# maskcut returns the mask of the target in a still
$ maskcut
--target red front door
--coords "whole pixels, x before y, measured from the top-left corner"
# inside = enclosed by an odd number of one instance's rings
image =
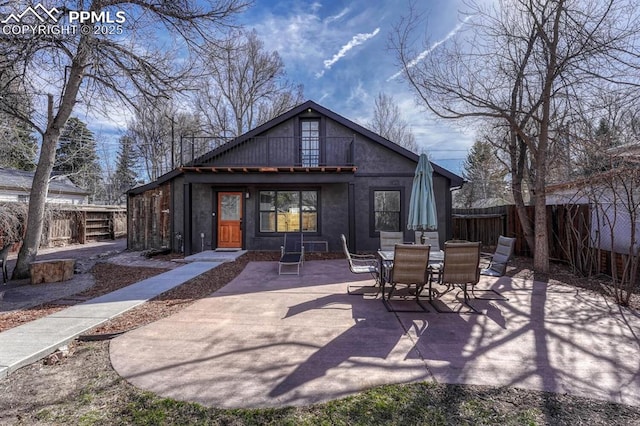
[[[217,247],[222,248],[242,248],[242,192],[222,192],[218,194],[218,218]]]

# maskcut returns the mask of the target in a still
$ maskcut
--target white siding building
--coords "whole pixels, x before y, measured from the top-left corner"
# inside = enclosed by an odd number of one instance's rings
[[[34,175],[34,172],[0,168],[0,202],[15,202],[19,201],[24,202],[28,202]],[[47,202],[61,204],[71,204],[76,205],[87,204],[89,192],[75,185],[66,176],[53,176],[50,181],[47,197]]]

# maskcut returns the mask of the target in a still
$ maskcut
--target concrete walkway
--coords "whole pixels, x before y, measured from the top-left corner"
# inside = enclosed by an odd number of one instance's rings
[[[112,363],[117,372],[135,386],[168,397],[216,407],[268,407],[308,405],[347,396],[377,385],[421,381],[515,387],[569,394],[640,406],[640,318],[637,313],[612,305],[599,295],[585,290],[527,280],[483,278],[482,284],[499,290],[509,297],[509,301],[475,301],[475,306],[483,311],[485,315],[470,315],[435,313],[389,313],[379,300],[346,294],[346,285],[357,283],[361,276],[350,274],[344,260],[305,262],[300,275],[278,276],[276,262],[251,262],[234,281],[210,296],[169,317],[122,335],[111,342],[110,353]]]
[[[200,254],[201,261],[190,263],[107,294],[73,306],[53,314],[0,333],[0,378],[23,366],[27,365],[48,355],[85,332],[135,307],[160,294],[180,285],[193,278],[216,267],[223,262],[235,259],[246,252],[209,252],[208,256]]]

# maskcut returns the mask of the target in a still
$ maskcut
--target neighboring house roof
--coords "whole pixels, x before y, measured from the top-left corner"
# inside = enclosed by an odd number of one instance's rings
[[[621,187],[623,181],[627,180],[630,176],[621,173],[616,169],[612,169],[587,177],[546,186],[545,191],[546,192],[547,204],[563,204],[570,203],[577,204],[590,202],[590,197],[601,198],[608,193],[618,192],[616,188]],[[640,189],[636,184],[629,183],[627,187],[621,190],[621,194],[630,190],[637,194]]]
[[[197,158],[192,161],[185,164],[185,166],[192,166],[201,164],[222,153],[229,150],[298,115],[309,109],[313,110],[368,138],[409,159],[418,163],[419,155],[410,151],[399,145],[386,139],[379,135],[336,113],[310,100],[308,100],[277,117],[220,146]],[[179,175],[183,172],[178,168],[160,177],[155,181],[130,190],[131,193],[137,194],[153,188]],[[434,171],[439,174],[447,178],[451,181],[451,187],[459,187],[464,183],[464,179],[436,164],[431,163]]]
[[[623,145],[608,149],[608,152],[612,155],[619,158],[634,162],[640,162],[640,142],[632,142]]]
[[[19,170],[0,168],[0,190],[13,190],[30,191],[35,173],[33,172]],[[50,180],[49,187],[49,194],[89,195],[90,192],[75,185],[66,176],[55,176]]]

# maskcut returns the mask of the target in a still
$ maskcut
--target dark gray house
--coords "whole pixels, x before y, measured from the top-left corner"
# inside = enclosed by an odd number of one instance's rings
[[[251,250],[279,250],[285,232],[304,232],[308,250],[340,251],[340,233],[347,236],[351,250],[372,251],[378,249],[379,230],[406,231],[406,240],[413,241],[413,232],[406,229],[410,193],[418,156],[351,121],[311,101],[307,101],[278,117],[143,186],[131,190],[128,195],[129,249],[170,248],[175,251],[183,249],[186,254],[217,248],[241,248]],[[464,184],[462,178],[434,164],[433,173],[441,242],[451,238],[451,190]]]

